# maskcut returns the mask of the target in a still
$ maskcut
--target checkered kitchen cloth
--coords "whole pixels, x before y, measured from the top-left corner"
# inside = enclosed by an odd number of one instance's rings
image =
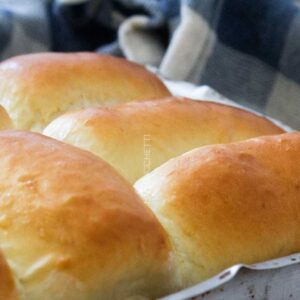
[[[131,60],[156,66],[161,74],[167,78],[175,80],[184,80],[199,84],[208,85],[232,100],[260,111],[280,120],[296,129],[300,129],[300,9],[295,0],[140,0],[0,0],[0,59],[23,53],[49,51],[74,51],[87,50],[103,52],[126,57]]]

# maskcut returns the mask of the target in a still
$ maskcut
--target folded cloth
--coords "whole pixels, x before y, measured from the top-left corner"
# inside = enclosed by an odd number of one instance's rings
[[[84,50],[97,51],[125,57],[139,63],[156,66],[162,76],[174,80],[183,80],[202,85],[209,85],[230,99],[281,120],[296,129],[300,129],[300,9],[294,1],[290,0],[137,0],[48,0],[1,0],[0,5],[0,58],[3,59],[16,54],[49,50],[56,51],[80,51]]]

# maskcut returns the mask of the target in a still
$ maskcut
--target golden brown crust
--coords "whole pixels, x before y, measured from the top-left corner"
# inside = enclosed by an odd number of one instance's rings
[[[23,298],[32,300],[43,299],[125,299],[130,296],[146,296],[153,298],[161,295],[169,291],[168,273],[171,269],[170,258],[171,251],[168,239],[163,229],[153,214],[136,195],[132,187],[107,164],[90,153],[37,134],[12,131],[0,132],[0,212],[2,217],[0,224],[0,246],[5,245],[4,252],[6,259],[13,263],[15,275],[18,280]]]
[[[159,98],[171,95],[163,83],[153,74],[140,65],[118,58],[92,53],[47,53],[23,55],[6,60],[0,64],[0,102],[8,111],[18,129],[26,129],[41,130],[53,119],[65,111],[82,108],[101,105],[108,105],[136,100]]]
[[[255,138],[247,141],[233,144],[212,146],[196,149],[168,162],[138,181],[135,186],[139,193],[151,207],[169,232],[177,249],[178,262],[185,285],[193,284],[215,274],[225,268],[237,263],[253,263],[283,256],[300,251],[300,133],[290,133],[276,136]]]
[[[17,300],[18,298],[15,283],[10,269],[7,263],[1,250],[0,251],[0,299],[7,300]]]
[[[0,130],[11,129],[13,128],[13,125],[11,120],[5,109],[0,105]]]
[[[268,120],[246,111],[217,103],[172,97],[158,101],[133,102],[108,108],[93,108],[63,115],[55,120],[45,129],[44,134],[64,141],[93,152],[101,157],[113,166],[132,183],[145,174],[166,161],[196,147],[210,144],[234,142],[257,136],[284,133],[281,129]]]

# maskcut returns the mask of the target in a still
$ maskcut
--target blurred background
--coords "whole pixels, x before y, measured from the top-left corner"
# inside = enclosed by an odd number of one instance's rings
[[[300,0],[114,0],[0,0],[0,59],[3,60],[19,54],[49,51],[69,52],[78,51],[96,51],[126,58],[142,64],[154,66],[163,77],[173,80],[186,81],[199,85],[208,85],[228,98],[280,120],[296,129],[300,128]]]

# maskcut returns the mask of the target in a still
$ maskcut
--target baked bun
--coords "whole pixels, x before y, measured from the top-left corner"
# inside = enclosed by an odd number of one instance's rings
[[[7,270],[0,255],[0,281],[9,282],[11,272],[18,290],[19,299],[29,300],[86,299],[145,299],[143,297],[155,298],[168,292],[170,288],[168,274],[171,269],[170,244],[164,230],[151,211],[136,194],[131,186],[107,164],[92,154],[35,133],[3,131],[0,135],[0,246],[11,270]],[[13,292],[13,283],[9,289]]]
[[[177,253],[177,261],[183,284],[188,285],[194,284],[217,273],[226,268],[237,263],[254,263],[291,254],[300,251],[300,133],[291,133],[275,136],[261,137],[238,143],[205,147],[193,150],[175,159],[169,161],[141,179],[135,184],[135,188],[159,218],[171,237]]]
[[[18,300],[18,297],[14,280],[13,275],[1,250],[0,251],[0,299],[5,300]]]
[[[13,125],[11,120],[9,116],[3,107],[0,104],[0,130],[11,129],[13,128]]]
[[[284,132],[268,120],[246,111],[228,106],[211,102],[206,102],[174,97],[158,101],[133,102],[108,108],[93,108],[63,115],[56,119],[44,130],[44,134],[88,150],[101,157],[113,166],[132,183],[142,176],[168,160],[194,148],[209,144],[233,142],[261,135],[276,134]]]
[[[66,111],[100,105],[109,105],[136,100],[165,97],[171,95],[163,83],[153,74],[141,66],[123,59],[92,53],[74,53],[70,54],[54,53],[42,53],[25,55],[12,58],[0,64],[0,104],[4,106],[13,120],[17,129],[28,129],[40,131],[53,119]]]

